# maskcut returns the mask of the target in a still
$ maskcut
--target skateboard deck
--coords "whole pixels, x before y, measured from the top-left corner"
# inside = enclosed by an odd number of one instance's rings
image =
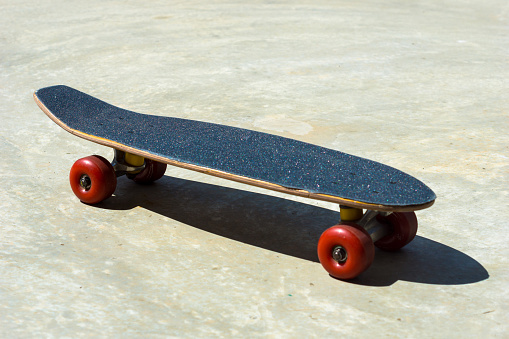
[[[70,87],[60,85],[40,89],[34,93],[34,98],[39,107],[56,123],[67,131],[84,139],[160,162],[248,184],[294,195],[332,202],[347,206],[378,211],[414,211],[431,206],[436,198],[433,191],[416,178],[392,167],[370,160],[300,141],[256,131],[199,121],[170,117],[142,114],[114,106]]]

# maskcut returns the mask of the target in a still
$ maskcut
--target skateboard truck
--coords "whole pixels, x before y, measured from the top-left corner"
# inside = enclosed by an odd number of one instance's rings
[[[367,232],[374,243],[393,232],[390,224],[378,221],[377,216],[387,217],[392,212],[383,212],[368,210],[364,214],[362,209],[355,208],[343,205],[340,205],[340,222],[356,222],[356,225],[360,226]],[[345,263],[348,257],[348,253],[346,249],[339,245],[334,248],[332,252],[332,256],[335,261],[340,264]]]
[[[417,231],[417,220],[414,212],[388,212],[368,210],[364,213],[362,209],[340,205],[340,219],[339,224],[331,227],[321,234],[318,244],[318,255],[323,267],[334,277],[342,279],[352,279],[368,268],[374,260],[375,246],[383,250],[390,251],[398,250],[413,240]]]
[[[120,150],[114,149],[114,158],[111,163],[115,172],[117,178],[118,177],[125,175],[131,176],[140,173],[146,166],[145,158],[125,152]]]
[[[82,202],[90,204],[95,204],[100,202],[111,196],[115,191],[117,183],[117,177],[125,175],[136,183],[147,184],[159,179],[164,175],[167,165],[150,159],[146,159],[140,156],[115,149],[114,158],[112,162],[98,155],[93,155],[77,160],[72,167],[69,176],[71,187],[74,193]]]
[[[374,243],[393,232],[393,230],[389,223],[379,222],[378,216],[384,217],[388,217],[392,212],[383,212],[381,211],[367,210],[364,214],[362,209],[354,208],[342,205],[340,205],[340,222],[355,222],[359,226],[366,230]]]
[[[392,233],[393,229],[390,224],[379,221],[378,216],[385,217],[389,216],[393,212],[383,212],[368,210],[358,222],[359,226],[363,227],[367,231],[371,238],[374,243],[388,235]]]

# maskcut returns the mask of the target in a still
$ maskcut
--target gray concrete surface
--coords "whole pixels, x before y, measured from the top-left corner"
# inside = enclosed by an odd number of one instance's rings
[[[0,179],[0,337],[34,337],[362,337],[499,338],[508,337],[508,209],[509,7],[506,1],[251,1],[239,2],[47,1],[4,1],[0,5],[0,149],[2,156]],[[95,208],[75,200],[68,183],[68,171],[75,159],[95,153],[111,157],[111,150],[74,137],[58,127],[39,110],[30,96],[35,89],[54,84],[66,84],[133,111],[204,120],[275,133],[380,161],[408,172],[426,182],[439,196],[434,206],[418,213],[420,226],[417,238],[402,252],[391,254],[378,252],[373,266],[355,281],[341,282],[328,276],[317,261],[315,247],[319,234],[338,220],[338,206],[283,195],[170,167],[160,183],[143,188],[121,178],[115,196]]]

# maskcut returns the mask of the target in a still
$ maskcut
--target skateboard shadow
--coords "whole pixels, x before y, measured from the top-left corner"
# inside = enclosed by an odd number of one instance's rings
[[[96,207],[117,210],[128,210],[139,206],[164,216],[211,233],[258,247],[318,263],[316,245],[321,234],[327,228],[336,224],[339,219],[339,212],[273,196],[165,176],[153,185],[138,185],[127,179],[120,178],[115,196],[101,203]],[[389,253],[377,250],[374,263],[369,269],[351,282],[358,284],[373,286],[389,286],[399,280],[430,284],[454,285],[475,283],[487,279],[489,274],[479,262],[465,254],[447,246],[423,237],[417,236],[412,243],[399,252]]]
[[[379,286],[389,286],[398,280],[428,284],[447,285],[457,285],[475,283],[489,278],[489,273],[480,263],[471,257],[453,248],[421,236],[416,236],[414,240],[400,251],[394,252],[388,252],[377,250],[374,261],[371,267],[352,282],[360,285]]]

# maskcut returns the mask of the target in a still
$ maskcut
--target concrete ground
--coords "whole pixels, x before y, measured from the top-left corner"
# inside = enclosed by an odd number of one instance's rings
[[[508,338],[509,302],[508,230],[509,154],[509,6],[505,0],[465,1],[247,1],[243,2],[187,1],[173,3],[162,1],[46,1],[3,1],[0,6],[0,149],[3,158],[0,175],[0,337],[303,337],[357,337]],[[319,235],[339,219],[337,206],[259,189],[171,167],[164,178],[153,186],[139,186],[122,177],[114,197],[95,207],[82,204],[73,196],[68,183],[68,172],[75,159],[95,153],[111,157],[111,150],[68,134],[43,115],[32,99],[34,89],[63,83],[133,111],[222,123],[286,136],[376,160],[408,172],[428,184],[438,195],[435,206],[417,213],[420,224],[417,238],[399,253],[377,252],[372,268],[349,283],[333,279],[319,265],[314,249]]]

